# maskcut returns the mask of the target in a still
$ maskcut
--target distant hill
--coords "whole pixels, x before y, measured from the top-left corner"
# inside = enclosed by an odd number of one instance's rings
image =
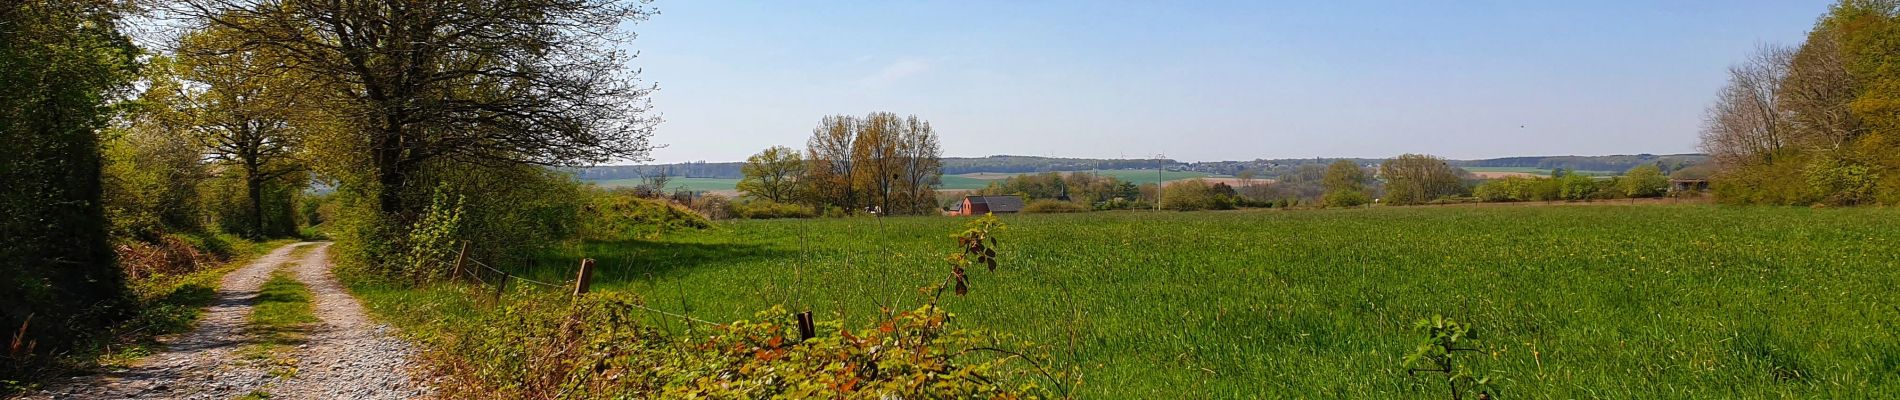
[[[1325,164],[1335,162],[1341,158],[1261,159],[1246,161],[1180,162],[1172,159],[1102,159],[997,155],[985,157],[948,157],[943,159],[945,175],[977,173],[1030,173],[1054,171],[1153,169],[1159,164],[1170,170],[1199,172],[1218,175],[1230,175],[1249,170],[1271,177],[1307,164]],[[1556,169],[1619,172],[1644,164],[1658,164],[1665,172],[1677,170],[1706,161],[1706,154],[1678,154],[1664,155],[1638,154],[1633,155],[1577,156],[1538,156],[1448,161],[1454,166],[1464,167]],[[596,167],[573,169],[579,179],[597,181],[639,178],[664,171],[669,176],[684,178],[712,178],[733,179],[742,178],[741,162],[690,162],[673,164]],[[1384,159],[1345,158],[1361,165],[1375,165]]]

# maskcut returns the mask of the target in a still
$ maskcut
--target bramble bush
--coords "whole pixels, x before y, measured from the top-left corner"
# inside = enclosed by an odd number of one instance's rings
[[[379,294],[370,294],[371,306],[405,324],[419,324],[404,329],[435,349],[437,363],[450,381],[440,386],[450,398],[979,398],[1006,399],[1055,397],[1063,382],[1039,361],[1048,358],[1047,349],[1004,334],[952,328],[957,318],[933,300],[952,285],[959,295],[967,293],[966,267],[996,268],[996,232],[1003,224],[992,216],[985,216],[957,235],[959,249],[948,258],[953,271],[945,281],[920,289],[932,300],[910,311],[884,310],[881,317],[858,329],[846,328],[841,320],[814,321],[815,336],[801,341],[796,316],[780,305],[756,314],[755,319],[713,324],[671,314],[690,326],[684,334],[671,335],[639,322],[656,313],[628,292],[592,292],[574,299],[564,292],[519,287],[494,309],[478,310],[487,289],[464,286],[438,286],[418,292],[446,295],[449,301],[388,301]],[[465,309],[444,314],[443,306]]]

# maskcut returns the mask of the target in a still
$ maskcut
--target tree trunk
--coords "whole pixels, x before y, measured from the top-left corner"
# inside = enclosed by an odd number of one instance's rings
[[[247,192],[251,214],[251,225],[252,229],[251,236],[255,238],[265,237],[265,221],[262,206],[262,197],[263,179],[258,174],[257,167],[253,165],[248,167],[246,179]]]

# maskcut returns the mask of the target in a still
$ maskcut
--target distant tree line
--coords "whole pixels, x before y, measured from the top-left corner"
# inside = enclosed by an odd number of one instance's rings
[[[773,217],[856,214],[868,211],[894,215],[935,214],[938,209],[936,190],[941,185],[942,161],[938,135],[928,122],[914,115],[908,117],[886,112],[875,112],[864,116],[836,115],[823,117],[811,136],[803,153],[784,146],[772,147],[750,157],[741,167],[743,175],[739,187],[752,201],[732,205],[733,213],[740,216]],[[790,204],[809,206],[810,214],[786,212]]]
[[[1764,46],[1729,70],[1729,81],[1706,112],[1701,144],[1717,166],[1712,183],[1717,198],[1726,202],[1803,205],[1900,204],[1900,68],[1900,6],[1900,2],[1888,0],[1843,0],[1831,6],[1797,47]]]

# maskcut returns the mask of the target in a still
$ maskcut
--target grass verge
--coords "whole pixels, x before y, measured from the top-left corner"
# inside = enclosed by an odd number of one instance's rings
[[[279,376],[295,376],[297,361],[291,354],[290,348],[306,342],[311,326],[319,321],[315,315],[311,300],[311,292],[286,269],[292,266],[287,264],[283,269],[276,271],[262,287],[249,317],[247,331],[253,338],[253,343],[241,350],[240,354],[246,359],[265,362],[271,374]]]

